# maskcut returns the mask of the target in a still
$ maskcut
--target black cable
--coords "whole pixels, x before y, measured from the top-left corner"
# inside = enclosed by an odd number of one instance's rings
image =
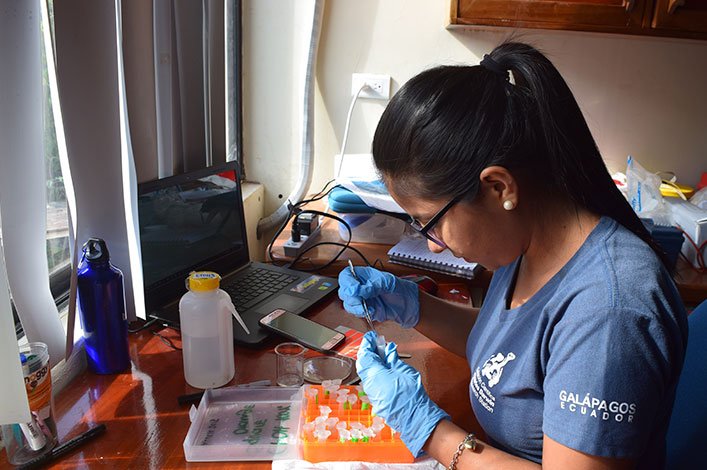
[[[288,267],[293,267],[301,258],[305,253],[319,246],[325,245],[336,244],[343,248],[328,262],[321,266],[315,268],[307,271],[318,271],[326,268],[333,264],[343,253],[348,247],[349,249],[352,238],[352,231],[350,225],[343,219],[334,215],[315,210],[307,210],[302,212],[312,213],[312,214],[330,218],[335,220],[344,225],[348,232],[348,240],[343,244],[335,242],[318,242],[308,247],[297,255],[289,264]]]
[[[273,265],[279,266],[284,266],[288,264],[287,261],[281,265],[277,265],[275,261],[280,261],[273,256],[272,250],[276,240],[288,224],[292,216],[301,212],[300,207],[306,204],[320,200],[328,195],[334,189],[340,185],[338,185],[328,188],[331,183],[335,181],[333,179],[328,181],[320,191],[312,197],[308,199],[304,199],[294,204],[290,203],[288,215],[273,236],[268,246],[267,253]]]
[[[175,350],[181,351],[182,349],[174,344],[171,339],[167,338],[167,337],[162,335],[157,331],[152,331],[151,329],[150,333],[151,333],[155,336],[156,336],[165,344]]]
[[[372,264],[361,251],[354,247],[350,246],[352,239],[352,231],[350,225],[342,218],[321,211],[313,210],[301,210],[301,207],[311,202],[315,202],[329,195],[338,185],[328,188],[331,183],[336,180],[332,179],[326,183],[320,192],[308,199],[304,199],[294,204],[290,204],[289,209],[289,213],[282,224],[274,234],[268,246],[267,252],[270,259],[268,262],[276,266],[282,266],[294,269],[295,264],[302,260],[303,255],[314,248],[325,245],[341,246],[341,250],[328,262],[320,266],[315,265],[311,268],[306,269],[301,267],[296,269],[301,271],[310,272],[320,271],[330,266],[339,259],[342,254],[348,249],[353,251],[360,256],[367,266],[374,267],[378,263],[383,270],[384,268],[383,262],[378,258]],[[348,233],[348,239],[345,243],[326,241],[315,243],[299,253],[292,261],[278,265],[275,261],[283,261],[274,257],[272,251],[275,242],[290,221],[293,216],[296,217],[304,213],[308,213],[336,220],[346,228]],[[401,214],[384,211],[377,211],[377,212],[403,220],[410,223],[410,216],[406,214]]]
[[[128,329],[129,334],[133,334],[143,330],[152,326],[156,321],[157,323],[157,319],[153,318],[154,319],[149,320],[139,327],[135,329]]]
[[[303,253],[310,250],[308,249],[324,245],[331,245],[338,246],[354,251],[364,262],[367,266],[371,267],[375,267],[377,262],[381,267],[381,269],[385,269],[381,260],[377,258],[372,264],[360,250],[355,247],[345,244],[346,243],[324,241],[311,246],[302,252]],[[309,272],[319,271],[324,268],[314,265],[310,258],[304,258],[298,260],[298,262],[309,261],[314,267],[310,269],[306,269],[298,266],[297,270]],[[326,267],[332,263],[330,263],[323,267]]]

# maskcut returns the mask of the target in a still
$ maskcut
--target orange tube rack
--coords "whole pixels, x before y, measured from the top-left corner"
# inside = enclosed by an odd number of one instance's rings
[[[340,442],[337,429],[331,429],[331,434],[326,440],[321,442],[313,436],[312,432],[306,432],[300,426],[300,442],[303,458],[310,462],[337,461],[359,461],[397,463],[410,463],[414,461],[414,457],[405,446],[398,434],[393,432],[386,424],[374,438]],[[329,406],[332,410],[328,417],[334,417],[347,422],[347,427],[353,422],[358,422],[367,427],[371,426],[373,416],[370,407],[362,411],[360,398],[352,407],[341,410],[335,396],[326,396],[323,387],[316,385],[308,385],[304,387],[317,389],[316,400],[305,390],[303,400],[301,425],[312,423],[320,414],[319,406]],[[342,385],[341,389],[348,389],[349,393],[356,394],[358,389]]]

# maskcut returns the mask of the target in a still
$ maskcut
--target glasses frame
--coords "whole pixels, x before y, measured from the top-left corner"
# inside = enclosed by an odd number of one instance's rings
[[[410,226],[429,240],[441,247],[446,248],[447,246],[441,239],[432,232],[435,226],[447,212],[465,196],[465,192],[452,199],[435,214],[427,223],[423,225],[417,220],[411,217]]]

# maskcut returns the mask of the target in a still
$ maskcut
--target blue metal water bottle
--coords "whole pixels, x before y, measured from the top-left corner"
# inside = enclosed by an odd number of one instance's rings
[[[128,328],[124,297],[123,276],[120,270],[111,264],[107,247],[103,239],[91,238],[83,245],[83,256],[78,268],[77,282],[80,317],[83,330],[88,363],[92,371],[99,374],[110,374],[124,371],[130,367],[130,358],[128,348]]]

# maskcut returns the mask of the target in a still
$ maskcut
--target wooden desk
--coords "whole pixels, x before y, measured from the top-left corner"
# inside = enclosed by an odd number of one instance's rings
[[[170,348],[147,329],[130,336],[130,351],[133,365],[130,373],[102,377],[85,371],[54,400],[60,442],[64,442],[98,423],[106,423],[107,429],[105,433],[53,464],[55,469],[82,468],[152,469],[193,467],[223,468],[227,463],[186,463],[182,445],[189,427],[188,406],[180,406],[177,401],[179,395],[197,392],[184,382],[181,352]],[[469,370],[465,360],[446,351],[413,330],[404,330],[393,324],[380,324],[380,331],[388,339],[398,342],[401,350],[413,354],[407,362],[422,372],[424,385],[432,398],[451,415],[454,421],[469,430],[477,433],[481,431],[472,414],[468,397]],[[258,350],[235,347],[236,375],[230,385],[266,379],[275,381],[275,358],[272,348],[283,340],[274,338]],[[344,312],[337,297],[333,294],[312,311],[309,318],[332,327],[343,325],[359,329],[365,328],[362,321]],[[270,469],[270,462],[228,462],[228,468]],[[181,346],[178,332],[154,326],[159,332]],[[0,468],[11,468],[3,451],[0,455]]]
[[[688,265],[688,263],[681,258],[678,258],[674,278],[680,294],[685,304],[691,307],[695,307],[703,301],[707,299],[707,272],[700,273]]]

